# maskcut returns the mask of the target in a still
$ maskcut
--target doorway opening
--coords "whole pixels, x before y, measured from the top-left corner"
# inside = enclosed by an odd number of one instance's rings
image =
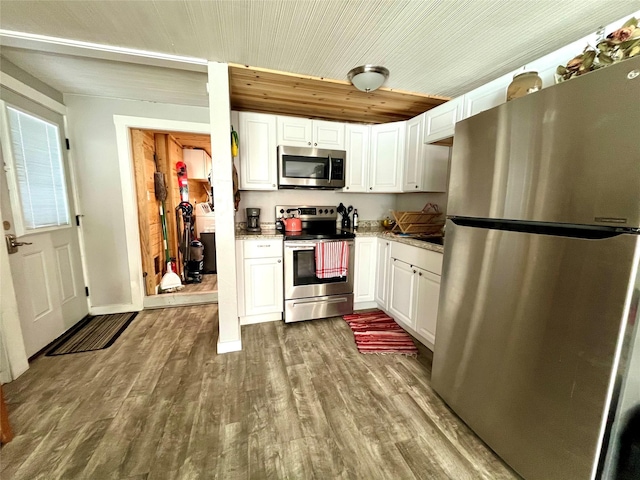
[[[161,308],[169,306],[217,302],[217,271],[215,245],[215,217],[211,186],[211,144],[209,135],[193,133],[163,131],[131,128],[130,133],[134,174],[144,289],[143,308]],[[180,277],[180,286],[165,290],[162,280],[169,269]],[[179,181],[177,166],[180,162],[186,165],[187,181]],[[157,171],[163,179],[165,194],[158,191]],[[162,214],[163,210],[166,230],[163,226]]]

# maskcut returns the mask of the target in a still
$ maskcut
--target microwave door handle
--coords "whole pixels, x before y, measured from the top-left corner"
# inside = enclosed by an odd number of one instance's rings
[[[329,168],[328,177],[328,181],[331,182],[332,180],[332,159],[330,153],[328,156]]]

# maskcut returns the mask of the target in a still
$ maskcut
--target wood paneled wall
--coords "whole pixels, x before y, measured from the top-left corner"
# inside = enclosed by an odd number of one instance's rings
[[[155,194],[154,175],[156,168],[154,157],[155,149],[155,139],[153,133],[132,128],[131,134],[133,153],[140,240],[143,272],[145,273],[145,291],[147,295],[155,295],[156,286],[160,283],[163,272],[162,266],[164,261],[162,235],[158,204]]]
[[[182,146],[176,142],[170,134],[155,133],[156,153],[159,169],[165,176],[167,187],[166,213],[168,236],[168,244],[171,258],[177,258],[178,254],[178,244],[175,211],[176,206],[180,203],[180,198],[175,167],[176,162],[183,160]],[[181,265],[176,264],[178,274],[182,273]]]
[[[145,295],[154,295],[165,271],[165,255],[160,216],[160,203],[156,198],[154,180],[154,174],[156,170],[164,174],[167,187],[167,198],[165,202],[165,214],[167,223],[169,256],[178,259],[178,245],[177,226],[175,209],[180,202],[180,197],[175,166],[177,162],[183,161],[183,145],[171,134],[135,129],[131,131],[139,224],[140,242],[143,270],[146,274],[145,279]],[[193,205],[207,200],[207,182],[189,180],[189,201]],[[177,274],[182,275],[182,265],[177,261]],[[200,135],[199,141],[209,140],[208,136]]]

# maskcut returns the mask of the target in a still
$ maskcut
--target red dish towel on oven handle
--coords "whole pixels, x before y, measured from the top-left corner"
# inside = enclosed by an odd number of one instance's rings
[[[330,242],[317,242],[315,250],[316,272],[316,276],[321,279],[340,277],[344,277],[348,274],[349,250],[348,243],[344,241],[334,241]]]

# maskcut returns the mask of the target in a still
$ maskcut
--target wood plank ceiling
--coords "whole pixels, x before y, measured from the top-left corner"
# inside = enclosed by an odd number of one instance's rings
[[[368,93],[357,90],[350,82],[293,74],[246,66],[230,64],[230,77],[231,103],[234,110],[259,112],[327,119],[346,122],[379,123],[406,120],[447,101],[447,97],[433,96],[408,92],[397,91],[384,87]]]

